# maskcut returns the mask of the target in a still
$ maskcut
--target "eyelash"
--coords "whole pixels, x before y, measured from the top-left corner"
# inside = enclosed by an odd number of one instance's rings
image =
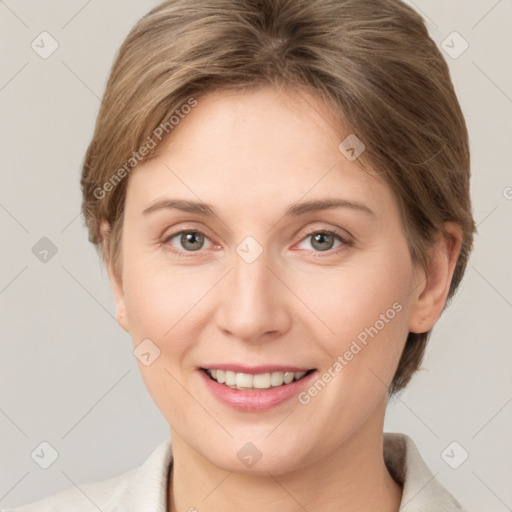
[[[312,229],[307,231],[301,239],[300,242],[313,235],[318,234],[323,234],[332,235],[342,243],[337,249],[330,249],[327,251],[313,251],[313,257],[320,257],[333,256],[354,245],[352,241],[347,239],[344,235],[334,230],[324,229]],[[184,233],[200,234],[209,240],[209,239],[205,234],[198,230],[192,229],[184,229],[179,231],[178,231],[164,237],[162,243],[167,245],[173,238]],[[191,257],[202,251],[201,249],[197,251],[187,251],[172,249],[170,249],[174,254],[180,257]]]

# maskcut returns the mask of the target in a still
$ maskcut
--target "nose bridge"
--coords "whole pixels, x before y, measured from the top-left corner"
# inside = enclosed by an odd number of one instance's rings
[[[272,266],[267,253],[259,243],[252,237],[248,237],[237,246],[233,259],[233,268],[228,279],[227,286],[220,305],[219,327],[233,336],[246,341],[257,341],[266,334],[288,329],[288,316],[285,303],[286,299],[278,288],[280,284],[268,266]]]

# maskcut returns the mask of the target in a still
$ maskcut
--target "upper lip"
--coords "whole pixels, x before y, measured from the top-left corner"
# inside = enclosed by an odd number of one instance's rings
[[[237,373],[256,374],[260,374],[276,372],[306,372],[314,368],[308,367],[303,367],[284,365],[275,365],[277,364],[269,365],[249,366],[238,364],[228,363],[224,364],[220,363],[214,363],[201,366],[200,368],[206,370],[210,370],[214,369],[232,371]]]

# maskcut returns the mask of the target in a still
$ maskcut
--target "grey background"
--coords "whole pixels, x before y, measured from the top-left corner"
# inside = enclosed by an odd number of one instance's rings
[[[168,426],[154,405],[140,377],[128,335],[116,324],[114,300],[108,280],[78,215],[80,204],[79,176],[82,159],[93,132],[94,123],[114,54],[134,23],[158,2],[146,0],[33,1],[0,0],[0,42],[2,49],[0,76],[1,148],[0,224],[2,229],[0,373],[0,507],[14,507],[74,485],[106,479],[140,464],[168,433]],[[512,508],[512,387],[511,383],[512,335],[512,239],[510,231],[512,212],[511,136],[512,130],[511,1],[419,0],[408,2],[426,18],[432,38],[441,46],[444,39],[458,52],[462,46],[451,34],[456,30],[470,45],[457,59],[445,54],[469,128],[472,153],[472,196],[479,233],[462,288],[434,331],[421,372],[388,409],[385,430],[405,432],[413,438],[433,473],[466,507],[473,510],[504,511]],[[60,46],[47,60],[40,57],[30,46],[43,30],[49,32]],[[42,469],[30,455],[45,440],[58,451],[58,459],[47,469]],[[449,466],[441,454],[455,440],[470,456],[457,470]],[[35,245],[46,236],[58,249],[43,262],[32,252]],[[447,449],[452,466],[461,461],[461,447]]]

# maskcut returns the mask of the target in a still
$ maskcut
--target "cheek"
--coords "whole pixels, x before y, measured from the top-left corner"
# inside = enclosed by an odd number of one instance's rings
[[[124,261],[124,279],[125,305],[130,327],[130,332],[134,349],[144,340],[150,339],[160,352],[158,357],[147,366],[138,360],[137,363],[142,377],[151,397],[162,414],[170,424],[187,422],[187,412],[190,408],[189,397],[182,389],[183,377],[180,367],[186,359],[192,345],[194,337],[187,322],[198,299],[197,282],[192,283],[190,277],[153,264],[150,258],[137,257],[133,254]]]
[[[323,359],[323,368],[342,376],[333,387],[343,393],[342,388],[360,395],[380,395],[392,378],[408,333],[408,314],[413,274],[407,251],[401,252],[387,250],[379,254],[375,253],[364,259],[359,260],[357,265],[329,271],[328,277],[316,279],[311,278],[303,282],[301,290],[306,302],[322,322],[315,321],[315,333],[327,358]]]
[[[191,274],[184,274],[177,270],[169,271],[169,269],[153,263],[151,258],[134,257],[125,261],[124,283],[125,303],[130,329],[134,344],[138,343],[143,339],[148,338],[152,340],[163,349],[163,341],[170,338],[176,339],[177,343],[165,344],[165,351],[172,349],[173,353],[179,353],[183,348],[178,340],[187,338],[178,335],[187,321],[187,315],[198,301],[198,282],[193,279]]]
[[[329,278],[304,281],[302,292],[308,296],[305,301],[323,322],[314,319],[316,338],[325,356],[319,369],[319,377],[300,397],[300,403],[305,405],[304,414],[315,415],[323,426],[325,436],[338,440],[356,430],[369,418],[377,406],[385,401],[389,384],[393,378],[408,331],[407,320],[412,272],[406,256],[390,252],[388,256],[375,254],[360,264],[330,272]],[[332,331],[327,334],[323,323]]]
[[[412,280],[411,268],[406,263],[379,260],[347,268],[332,269],[324,276],[317,274],[295,285],[300,294],[316,316],[321,320],[329,330],[334,343],[332,348],[336,348],[337,340],[345,340],[354,338],[376,324],[379,331],[402,329],[407,322],[405,313]]]

